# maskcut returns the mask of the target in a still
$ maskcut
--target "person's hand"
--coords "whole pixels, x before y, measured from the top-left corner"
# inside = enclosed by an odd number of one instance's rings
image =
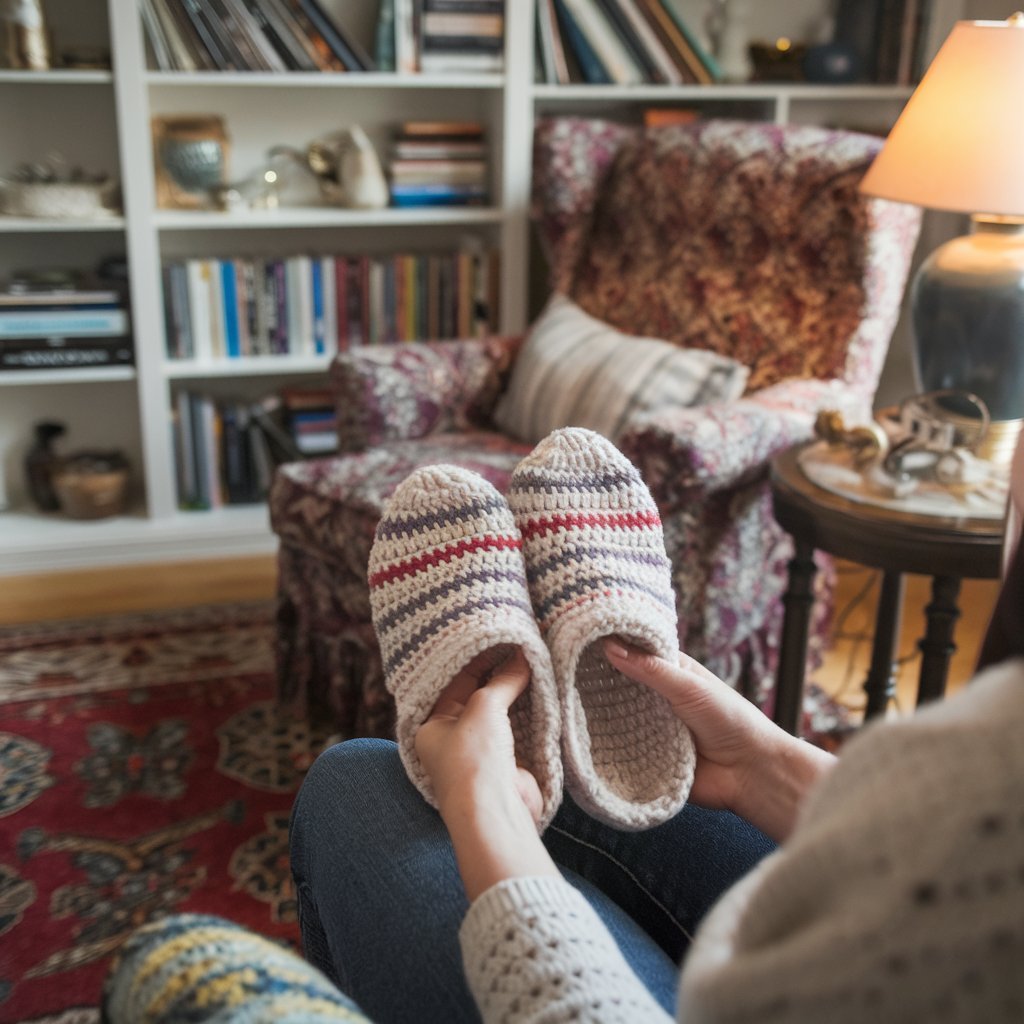
[[[514,741],[508,711],[530,682],[529,666],[521,650],[517,650],[507,660],[492,670],[493,659],[487,651],[471,661],[442,692],[426,722],[420,727],[415,740],[416,751],[431,781],[441,814],[447,818],[458,808],[474,801],[482,801],[498,805],[512,795],[525,805],[534,823],[538,822],[543,804],[536,778],[515,762]]]
[[[698,754],[691,799],[703,807],[730,809],[753,823],[775,839],[782,839],[789,833],[806,790],[835,762],[833,756],[793,737],[770,721],[759,709],[691,657],[680,652],[678,665],[615,638],[605,639],[605,652],[613,666],[635,681],[662,695],[693,735]]]

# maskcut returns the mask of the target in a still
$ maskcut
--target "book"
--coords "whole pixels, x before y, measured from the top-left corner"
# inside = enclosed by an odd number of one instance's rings
[[[236,70],[235,66],[226,53],[222,49],[215,32],[211,30],[203,5],[197,0],[180,0],[181,5],[187,16],[193,28],[194,34],[211,59],[216,69],[223,71]],[[172,4],[174,0],[167,0]]]
[[[554,0],[558,23],[568,47],[572,52],[584,80],[591,84],[610,84],[614,81],[591,44],[588,37],[581,29],[568,8],[565,0]]]
[[[274,72],[283,72],[288,70],[288,66],[261,27],[260,23],[242,0],[221,0],[231,12],[238,30],[244,34],[253,48],[259,52],[262,62],[267,69]]]
[[[636,5],[661,43],[666,52],[675,64],[685,84],[710,84],[712,80],[707,68],[701,63],[660,0],[635,0]]]
[[[394,0],[395,50],[395,71],[401,74],[416,73],[419,69],[418,50],[417,41],[418,35],[415,0]]]
[[[712,82],[719,82],[724,79],[724,75],[716,60],[701,44],[697,37],[690,29],[685,19],[680,14],[677,7],[669,0],[660,0],[662,6],[684,39],[690,51],[698,62],[703,66]]]
[[[219,264],[220,282],[220,291],[224,321],[224,355],[229,358],[238,358],[241,354],[237,285],[234,265],[228,260],[220,260]]]
[[[661,80],[669,84],[682,84],[684,80],[682,75],[658,36],[644,16],[635,0],[605,0],[619,8],[623,16],[629,23],[638,42],[644,49],[657,69]]]
[[[595,0],[609,27],[618,39],[641,76],[642,81],[652,83],[663,83],[667,80],[662,76],[659,66],[642,42],[639,36],[617,0]]]
[[[127,336],[101,336],[85,338],[46,337],[6,337],[0,340],[0,370],[27,370],[72,368],[98,366],[134,365],[134,353],[132,343]]]
[[[139,8],[152,58],[151,64],[159,70],[166,71],[176,69],[177,63],[172,52],[162,24],[158,19],[152,0],[140,0]]]
[[[392,204],[398,207],[469,205],[481,205],[486,199],[486,190],[483,186],[469,185],[442,184],[403,185],[392,184],[391,189]]]
[[[109,307],[85,308],[71,308],[18,310],[10,309],[0,312],[0,339],[24,337],[80,337],[119,336],[128,334],[128,315],[126,309]]]
[[[240,70],[255,71],[269,71],[275,69],[264,57],[262,50],[251,40],[246,26],[239,19],[234,8],[225,0],[207,0],[223,31],[222,34],[236,53],[240,64]]]
[[[192,21],[180,0],[154,0],[158,11],[162,10],[166,12],[167,18],[175,24],[178,30],[178,36],[195,65],[195,70],[218,70],[217,65],[198,34]]]
[[[330,46],[332,50],[348,71],[370,71],[376,69],[373,60],[354,37],[344,32],[340,25],[330,16],[317,0],[297,0],[306,15]]]
[[[269,27],[268,36],[279,48],[279,52],[292,70],[309,71],[317,71],[322,69],[315,56],[299,36],[297,27],[282,0],[246,0],[247,7],[253,12],[257,11],[261,12],[264,24]]]
[[[374,58],[378,70],[386,72],[395,70],[395,0],[381,0],[375,35],[375,49]]]
[[[330,44],[309,18],[298,0],[282,0],[295,26],[294,31],[313,58],[320,70],[340,72],[350,70],[334,51]]]
[[[240,0],[266,40],[276,53],[286,70],[311,70],[304,53],[297,51],[293,42],[287,38],[287,35],[277,21],[264,11],[259,0]]]

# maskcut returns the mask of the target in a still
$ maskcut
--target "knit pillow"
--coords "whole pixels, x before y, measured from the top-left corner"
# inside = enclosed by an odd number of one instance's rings
[[[357,347],[336,356],[331,368],[331,377],[336,396],[339,449],[346,453],[390,442],[418,438],[433,434],[479,428],[488,421],[519,339],[500,337],[476,339]]]
[[[634,415],[667,407],[690,406],[734,400],[743,394],[749,370],[735,360],[707,351],[681,348],[663,340],[627,335],[592,317],[565,296],[555,294],[534,324],[515,362],[509,386],[495,410],[495,421],[502,431],[528,443],[537,443],[556,428],[585,427],[615,441]]]

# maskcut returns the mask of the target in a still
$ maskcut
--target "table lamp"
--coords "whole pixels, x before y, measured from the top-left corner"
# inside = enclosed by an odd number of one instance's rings
[[[992,420],[979,454],[997,463],[1009,462],[1024,419],[1024,111],[1024,13],[1017,12],[1005,21],[958,21],[927,70],[860,185],[865,194],[931,208],[971,214],[972,231],[941,246],[925,260],[912,282],[911,299],[915,368],[920,386],[927,391],[950,389],[971,392],[986,403]],[[952,418],[972,419],[978,414],[969,404],[957,405],[954,396],[945,403]]]

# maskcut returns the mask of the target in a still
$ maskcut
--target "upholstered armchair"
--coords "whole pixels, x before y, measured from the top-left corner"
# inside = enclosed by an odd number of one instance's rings
[[[745,393],[737,400],[693,407],[663,407],[631,417],[615,442],[640,469],[660,508],[677,593],[680,645],[770,711],[790,542],[773,520],[767,484],[768,461],[776,452],[812,436],[815,414],[822,408],[840,408],[850,422],[868,415],[898,311],[920,219],[917,209],[860,196],[856,186],[882,142],[870,136],[809,127],[718,121],[644,129],[598,120],[555,118],[538,123],[534,156],[534,219],[548,261],[551,288],[617,330],[733,357],[750,370]],[[280,540],[278,646],[281,696],[297,710],[344,735],[388,735],[393,719],[371,622],[366,574],[374,529],[389,493],[414,467],[450,461],[477,470],[501,490],[530,444],[497,431],[492,413],[508,381],[522,339],[483,339],[361,348],[336,357],[330,372],[338,399],[340,455],[280,467],[270,497],[272,524]]]

